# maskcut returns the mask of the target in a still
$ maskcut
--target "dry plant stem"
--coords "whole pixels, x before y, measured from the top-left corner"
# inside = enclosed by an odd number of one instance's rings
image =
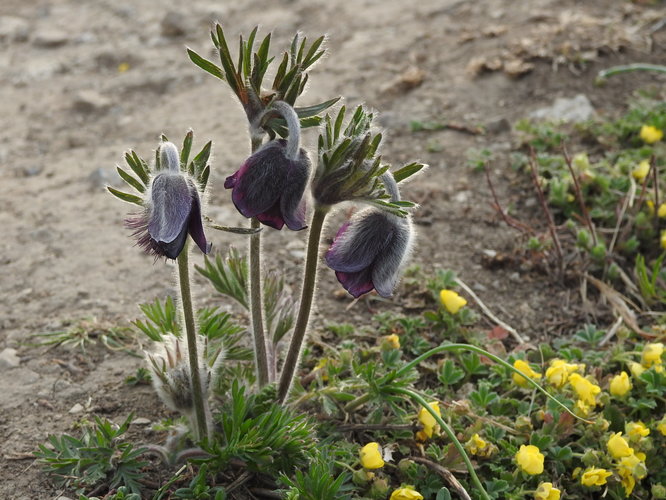
[[[261,235],[259,231],[250,236],[249,247],[249,292],[254,351],[257,374],[257,381],[260,388],[266,385],[269,381],[268,357],[267,352],[263,320],[263,308],[261,274],[262,274],[261,257]],[[251,146],[252,154],[262,145],[263,135],[252,134]],[[256,230],[260,228],[260,223],[257,218],[252,218],[250,224],[251,229]]]
[[[402,394],[407,396],[422,407],[427,410],[447,435],[463,459],[473,482],[484,500],[490,500],[490,497],[484,488],[476,473],[474,466],[464,448],[450,427],[420,395],[408,389],[395,387],[391,387],[390,391],[398,394]]]
[[[188,253],[189,255],[189,246],[187,242],[177,259],[179,283],[188,350],[191,375],[192,393],[195,415],[197,440],[200,441],[209,437],[207,422],[207,402],[204,396],[203,386],[199,369],[200,365],[197,349],[197,336],[194,317],[194,313],[190,287],[189,268]]]
[[[489,188],[494,200],[494,208],[501,216],[507,226],[512,227],[522,232],[525,232],[530,234],[534,234],[534,230],[528,226],[511,217],[502,209],[491,179],[489,169],[487,164],[484,164],[484,170]]]
[[[423,457],[409,457],[412,461],[423,464],[430,468],[442,477],[458,494],[462,500],[472,500],[468,493],[460,483],[450,471],[442,466]]]
[[[654,213],[655,225],[659,231],[659,215],[658,215],[660,203],[659,198],[658,175],[658,169],[655,157],[653,153],[650,160],[650,168],[653,174],[654,194],[655,198],[654,203]]]
[[[471,288],[459,279],[456,279],[456,283],[462,288],[470,295],[481,308],[486,315],[492,320],[500,326],[509,332],[520,344],[524,344],[526,342],[519,333],[515,329],[498,318],[493,314],[490,310],[472,290]]]
[[[578,178],[574,171],[572,163],[566,147],[562,148],[564,158],[573,180],[576,197],[586,224],[592,236],[594,246],[598,245],[598,240],[596,235],[596,231],[592,222],[583,197]]]
[[[310,226],[306,258],[299,309],[288,352],[282,370],[279,382],[277,399],[279,403],[283,403],[287,397],[293,381],[300,359],[300,354],[307,330],[314,295],[319,254],[319,244],[325,218],[329,210],[328,206],[317,205]]]
[[[555,247],[558,258],[558,274],[560,279],[563,279],[564,267],[564,259],[562,249],[551,212],[548,206],[542,189],[538,179],[536,155],[533,149],[530,150],[530,165],[533,183],[537,192],[539,201],[547,219],[549,231]],[[596,238],[593,232],[593,236],[596,245]]]

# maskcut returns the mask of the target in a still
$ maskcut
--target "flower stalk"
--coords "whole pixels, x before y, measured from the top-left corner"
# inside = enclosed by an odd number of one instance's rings
[[[188,248],[188,244],[185,242],[185,246],[177,258],[179,285],[181,293],[181,302],[183,310],[184,323],[188,348],[190,369],[191,373],[192,395],[195,413],[196,427],[196,433],[198,441],[209,438],[209,433],[207,417],[208,412],[207,405],[208,407],[207,399],[204,395],[204,387],[202,383],[200,371],[199,353],[197,351],[197,336],[194,316],[194,312],[190,286]]]
[[[282,370],[279,383],[277,401],[282,404],[288,395],[300,360],[300,356],[308,325],[315,289],[316,278],[319,256],[319,245],[324,222],[330,207],[322,205],[317,205],[314,212],[309,230],[308,243],[299,310],[289,348]]]

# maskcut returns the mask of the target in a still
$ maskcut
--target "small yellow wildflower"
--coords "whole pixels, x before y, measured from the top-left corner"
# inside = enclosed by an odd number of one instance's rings
[[[441,304],[445,307],[448,312],[452,314],[456,314],[459,310],[467,304],[467,301],[456,292],[448,289],[444,289],[440,291],[440,300]]]
[[[631,390],[632,386],[631,380],[630,380],[628,375],[624,370],[620,374],[613,377],[610,382],[610,393],[614,396],[620,397],[624,396]]]
[[[629,445],[627,441],[622,437],[622,432],[617,433],[613,433],[609,439],[607,443],[607,448],[611,456],[616,459],[628,456],[633,455],[634,451]]]
[[[394,490],[391,495],[390,500],[423,500],[424,497],[418,492],[412,488],[408,486]]]
[[[384,336],[383,339],[383,345],[385,345],[393,349],[400,349],[401,345],[399,336],[395,334],[390,334],[392,335]]]
[[[657,214],[659,218],[666,218],[666,203],[661,203],[657,211]]]
[[[660,241],[660,245],[662,249],[666,250],[666,230],[665,230],[661,232]]]
[[[561,494],[560,490],[554,487],[551,482],[543,482],[538,485],[537,489],[534,494],[534,500],[560,500],[560,496]]]
[[[421,441],[425,441],[433,436],[433,434],[438,434],[440,428],[434,417],[425,408],[421,408],[418,415],[418,419],[423,427],[422,431],[417,431],[416,436],[417,440]],[[433,402],[428,405],[434,410],[437,415],[441,417],[441,413],[438,402]]]
[[[622,458],[618,461],[618,474],[623,477],[630,475],[639,480],[644,479],[647,475],[647,469],[645,465],[646,454],[639,452]]]
[[[516,461],[522,470],[528,474],[533,475],[541,474],[544,469],[544,455],[540,452],[539,448],[533,445],[522,445],[515,456]]]
[[[650,434],[650,430],[645,424],[640,421],[636,422],[627,422],[625,425],[625,429],[628,438],[632,441],[637,441]]]
[[[600,468],[590,467],[582,474],[581,479],[581,483],[585,486],[600,486],[606,484],[608,477],[612,475],[612,472],[605,470],[607,469]]]
[[[579,370],[580,366],[577,364],[568,363],[564,360],[560,359],[554,359],[550,361],[550,366],[546,371],[545,375],[547,380],[556,387],[562,387],[567,381],[570,374]]]
[[[655,365],[659,365],[662,361],[661,358],[664,351],[664,347],[663,343],[649,343],[644,346],[642,353],[642,359],[641,363],[645,368],[649,368]]]
[[[625,474],[619,473],[621,480],[621,485],[624,487],[627,498],[632,492],[635,486],[636,481],[633,475],[629,474]]]
[[[644,142],[648,144],[652,144],[659,141],[663,138],[663,131],[653,126],[649,125],[642,125],[640,132],[640,137]]]
[[[588,405],[584,400],[578,399],[575,405],[575,409],[577,409],[579,415],[582,416],[587,416],[592,411],[593,407],[594,406]]]
[[[666,415],[664,415],[664,416],[661,420],[657,425],[657,429],[662,435],[666,436]]]
[[[645,370],[645,369],[640,363],[634,362],[629,362],[629,368],[633,377],[636,378],[640,377],[640,376]]]
[[[465,444],[466,448],[471,454],[480,456],[481,457],[489,457],[492,452],[492,445],[479,436],[476,432]]]
[[[648,174],[650,170],[650,164],[648,160],[642,160],[638,165],[631,173],[631,174],[637,181],[641,182],[645,179]]]
[[[378,442],[370,442],[360,449],[359,453],[361,465],[366,469],[377,469],[381,468],[385,465]]]
[[[318,373],[321,378],[321,380],[325,382],[329,380],[329,379],[326,367],[327,367],[329,361],[328,358],[322,358],[313,369],[313,373]]]
[[[592,407],[596,405],[596,395],[601,392],[601,388],[588,380],[577,373],[572,373],[569,378],[569,382],[580,399],[586,404]]]
[[[536,372],[532,369],[528,363],[522,360],[517,360],[513,363],[513,367],[531,378],[535,380],[539,380],[541,378],[541,374]],[[515,383],[521,387],[528,387],[529,384],[526,378],[514,372],[512,375],[512,378]]]
[[[117,66],[118,73],[123,73],[127,72],[130,68],[130,64],[126,62],[122,62]]]

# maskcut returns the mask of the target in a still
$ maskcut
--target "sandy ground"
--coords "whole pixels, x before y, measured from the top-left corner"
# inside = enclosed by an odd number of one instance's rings
[[[421,237],[412,261],[428,269],[453,268],[502,318],[532,338],[551,334],[582,313],[573,305],[572,290],[556,286],[547,277],[516,268],[486,269],[483,255],[513,250],[517,235],[498,222],[485,180],[466,165],[465,156],[470,147],[493,151],[492,171],[499,195],[508,204],[526,200],[512,185],[516,175],[508,166],[512,140],[510,123],[563,97],[585,94],[600,117],[620,112],[633,90],[647,86],[663,88],[664,80],[646,73],[619,77],[598,88],[593,81],[598,70],[621,62],[664,62],[664,29],[653,29],[664,14],[663,7],[604,0],[589,2],[534,0],[517,9],[511,0],[456,1],[448,0],[398,1],[249,0],[234,8],[222,2],[147,1],[5,0],[0,4],[0,115],[4,117],[0,137],[0,224],[6,234],[0,243],[0,349],[18,349],[19,367],[0,366],[0,498],[49,499],[59,495],[26,456],[50,433],[63,431],[84,414],[98,413],[118,420],[132,410],[149,419],[160,418],[160,410],[148,388],[127,388],[121,381],[141,363],[138,359],[99,348],[82,357],[80,351],[30,346],[30,335],[61,329],[84,318],[118,326],[138,316],[136,304],[172,293],[172,264],[157,263],[136,249],[121,221],[131,208],[105,193],[104,185],[118,183],[114,167],[130,147],[149,159],[161,133],[179,142],[190,127],[195,131],[195,147],[214,140],[213,169],[207,215],[226,225],[244,224],[221,185],[248,153],[249,143],[242,111],[224,85],[196,68],[186,57],[185,46],[213,58],[208,32],[214,20],[223,23],[230,40],[260,24],[263,33],[274,31],[273,46],[282,50],[297,29],[309,36],[328,35],[329,56],[313,70],[303,105],[342,95],[349,106],[362,102],[380,111],[379,124],[385,129],[384,158],[395,165],[417,158],[431,165],[427,173],[404,189],[405,196],[422,204],[414,219]],[[335,276],[325,269],[321,275],[317,320],[369,323],[371,309],[362,301],[340,316],[351,300],[338,298]],[[295,286],[304,234],[272,231],[263,239],[273,262]],[[488,133],[477,135],[449,129],[414,134],[408,126],[411,121],[452,122],[472,129],[483,125]],[[215,249],[245,245],[242,237],[210,231]],[[399,288],[392,304],[372,303],[372,309],[400,308],[407,299]],[[199,303],[220,305],[209,288],[203,285],[198,292]],[[306,145],[314,149],[314,133],[305,134]],[[85,407],[81,413],[68,413],[77,402]]]

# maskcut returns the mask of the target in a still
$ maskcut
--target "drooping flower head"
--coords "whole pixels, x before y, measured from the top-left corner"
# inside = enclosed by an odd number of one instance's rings
[[[201,203],[195,182],[181,172],[178,149],[173,143],[163,142],[159,149],[159,154],[161,170],[151,180],[150,187],[145,194],[143,212],[126,220],[126,225],[133,229],[139,245],[149,253],[158,257],[163,256],[175,260],[183,249],[188,235],[189,234],[204,254],[210,252],[210,245],[207,241],[203,229],[201,214]]]
[[[294,109],[284,102],[276,102],[269,112],[277,112],[285,118],[289,131],[288,140],[278,139],[269,141],[247,159],[236,172],[225,180],[224,187],[232,190],[233,203],[242,215],[249,218],[255,217],[262,223],[279,230],[285,225],[292,230],[300,230],[305,228],[305,205],[304,194],[310,176],[311,164],[308,155],[300,146],[300,123]]]

